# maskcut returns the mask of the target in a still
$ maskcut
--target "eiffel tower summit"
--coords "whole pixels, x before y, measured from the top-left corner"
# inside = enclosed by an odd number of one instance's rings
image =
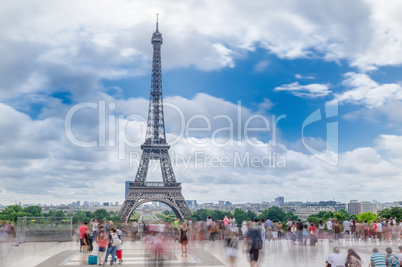
[[[122,221],[127,222],[135,209],[146,202],[157,201],[167,204],[175,212],[176,216],[181,219],[192,214],[181,192],[181,183],[177,183],[170,160],[169,151],[170,146],[166,143],[166,138],[164,120],[162,86],[161,48],[163,42],[162,35],[159,31],[158,26],[158,19],[157,17],[156,30],[152,36],[151,42],[153,46],[153,54],[151,84],[148,118],[145,143],[141,146],[142,152],[141,160],[135,178],[134,182],[129,184],[129,192],[120,210],[118,215]],[[159,160],[161,168],[163,182],[147,182],[146,179],[150,160]]]

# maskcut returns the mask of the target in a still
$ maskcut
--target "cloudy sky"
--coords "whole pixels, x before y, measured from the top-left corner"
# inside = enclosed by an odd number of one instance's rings
[[[333,199],[347,202],[353,199],[387,202],[397,200],[402,186],[402,90],[401,86],[402,60],[401,1],[319,1],[310,0],[254,1],[252,5],[245,1],[34,1],[2,1],[0,12],[0,182],[0,203],[66,203],[79,200],[124,201],[124,181],[134,180],[146,128],[152,55],[151,37],[155,27],[155,14],[159,12],[159,28],[163,35],[162,57],[166,131],[177,181],[183,183],[184,198],[206,202],[228,200],[236,203],[270,201],[279,196],[285,196],[285,200],[316,201]],[[161,176],[157,164],[151,164],[148,180],[159,181]]]

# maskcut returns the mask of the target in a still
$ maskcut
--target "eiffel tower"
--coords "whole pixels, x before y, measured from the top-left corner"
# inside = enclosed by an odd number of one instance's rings
[[[158,19],[156,25],[156,30],[153,34],[151,41],[153,48],[152,75],[148,118],[145,143],[141,147],[142,151],[142,155],[138,170],[136,174],[134,182],[129,184],[129,192],[118,214],[122,222],[127,222],[135,209],[142,204],[152,201],[158,201],[167,204],[175,213],[180,220],[192,214],[181,192],[181,184],[177,183],[173,170],[168,152],[170,147],[166,141],[164,122],[162,86],[161,51],[161,46],[163,42],[162,35],[158,29]],[[159,160],[162,174],[163,182],[146,182],[146,179],[150,160]]]

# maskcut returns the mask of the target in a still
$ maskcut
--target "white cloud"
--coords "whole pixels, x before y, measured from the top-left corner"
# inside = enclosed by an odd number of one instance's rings
[[[323,97],[329,95],[331,92],[327,84],[315,84],[301,85],[297,82],[296,82],[289,84],[285,84],[275,88],[274,90],[277,91],[288,91],[292,93],[293,95],[301,97],[312,98]]]
[[[211,132],[225,124],[213,124],[211,131],[189,138],[183,138],[171,147],[173,167],[178,181],[184,184],[183,194],[189,199],[196,199],[201,202],[216,201],[223,195],[229,200],[236,202],[259,201],[270,199],[279,194],[302,200],[318,200],[332,198],[345,201],[350,200],[350,193],[355,198],[363,199],[374,191],[379,200],[389,200],[390,183],[395,189],[401,186],[401,155],[396,144],[400,143],[400,136],[380,136],[375,147],[362,147],[339,154],[339,166],[333,167],[307,153],[299,152],[303,150],[299,146],[296,151],[280,142],[275,144],[270,140],[263,140],[257,136],[252,138],[251,142],[266,145],[262,148],[258,148],[244,141],[232,140],[232,144],[220,147],[211,144]],[[124,180],[134,180],[137,165],[130,166],[131,159],[118,159],[118,142],[114,146],[109,143],[109,135],[106,133],[106,146],[98,146],[91,148],[77,147],[68,140],[64,131],[64,119],[65,109],[61,112],[48,112],[49,117],[38,120],[34,120],[6,105],[1,103],[0,108],[1,114],[8,114],[0,119],[0,127],[7,130],[0,138],[0,169],[2,176],[0,180],[0,203],[10,203],[17,200],[27,203],[64,203],[78,200],[122,201],[124,196]],[[125,111],[123,117],[117,119],[120,129],[124,129],[130,140],[138,140],[136,147],[127,147],[124,155],[141,155],[140,145],[144,141],[145,121],[134,121],[125,126],[126,115],[138,113],[146,118],[148,101],[140,98],[132,98],[128,100],[116,100],[105,95],[106,104],[113,101],[117,105],[116,112]],[[167,98],[167,102],[174,103],[181,107],[187,119],[196,111],[209,118],[221,113],[235,118],[238,111],[237,106],[225,100],[202,94],[190,99],[175,97]],[[98,110],[87,108],[77,112],[73,118],[73,132],[78,139],[86,141],[98,140],[99,129],[109,134],[108,122],[98,124]],[[168,140],[171,141],[177,137],[174,114],[166,109],[166,122],[169,126]],[[229,158],[229,167],[215,167],[216,159]],[[284,157],[286,168],[274,167],[273,158],[278,161],[279,157]],[[257,159],[265,157],[265,164],[269,163],[271,167],[263,167],[261,163],[252,163],[253,156]],[[190,139],[198,143],[205,142],[210,144],[202,149],[190,144]],[[240,161],[234,166],[237,156],[241,160],[249,154],[249,158],[241,168]],[[256,113],[243,107],[242,111],[246,118]],[[389,183],[380,184],[376,182],[378,177],[386,177]],[[309,139],[322,148],[325,144],[323,140]],[[150,179],[161,179],[157,172],[150,172]],[[391,153],[386,160],[378,151]],[[227,135],[222,135],[216,141],[227,141]],[[356,192],[348,189],[361,185],[361,190]],[[269,188],[272,196],[267,196],[265,191]],[[106,117],[115,113],[107,110]],[[193,126],[200,126],[199,122]]]
[[[303,76],[300,74],[295,74],[295,78],[298,79],[315,79],[315,77],[311,76]]]
[[[389,84],[380,84],[373,80],[366,74],[349,72],[345,74],[346,78],[343,83],[349,90],[337,95],[336,96],[340,102],[345,102],[355,104],[365,105],[369,108],[373,108],[382,106],[387,103],[391,101],[395,101],[402,100],[402,88],[400,84],[391,83]]]
[[[256,1],[250,6],[241,1],[204,1],[200,3],[178,0],[174,4],[161,1],[131,2],[100,1],[71,1],[67,4],[56,1],[42,1],[33,3],[29,1],[8,2],[3,5],[0,14],[3,19],[0,53],[2,60],[0,68],[0,96],[2,100],[17,97],[29,88],[21,84],[32,84],[32,78],[35,72],[40,74],[40,81],[46,81],[53,86],[41,89],[48,92],[60,89],[59,84],[66,80],[70,81],[69,87],[79,98],[99,89],[98,81],[104,78],[120,78],[148,73],[151,56],[149,39],[154,28],[155,13],[160,13],[160,29],[164,35],[163,59],[164,69],[191,67],[207,71],[234,66],[237,58],[242,58],[248,52],[260,48],[281,58],[322,58],[333,61],[346,60],[352,65],[364,69],[372,69],[377,66],[398,65],[402,63],[401,43],[402,33],[399,29],[401,18],[396,11],[401,4],[397,1],[380,2],[376,1],[334,1],[330,4],[307,1],[288,0],[279,5],[264,1]],[[38,86],[32,86],[31,90],[38,91]],[[81,88],[82,93],[70,88]]]
[[[269,61],[265,60],[258,62],[254,67],[254,71],[259,72],[261,72],[265,70],[269,65]]]
[[[387,151],[399,156],[400,157],[402,157],[402,136],[392,135],[381,135],[376,141],[378,149]]]

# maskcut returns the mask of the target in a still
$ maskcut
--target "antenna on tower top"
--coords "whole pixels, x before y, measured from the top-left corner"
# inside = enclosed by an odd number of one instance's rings
[[[158,31],[158,13],[156,13],[156,31]]]

